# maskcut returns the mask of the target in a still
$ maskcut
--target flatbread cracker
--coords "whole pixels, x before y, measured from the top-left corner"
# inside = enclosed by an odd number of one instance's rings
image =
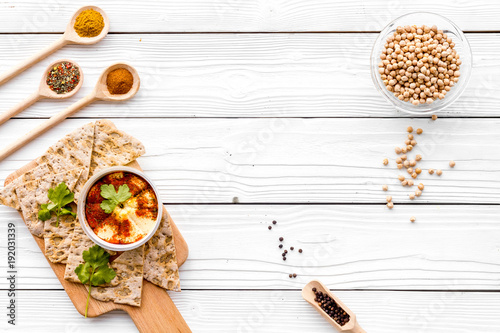
[[[16,188],[21,184],[25,183],[41,178],[48,176],[51,172],[51,170],[47,164],[44,163],[32,169],[15,179],[1,190],[0,191],[0,204],[8,206],[13,208],[17,210],[22,210],[19,204],[19,200],[15,191]]]
[[[122,131],[118,130],[110,120],[100,120],[95,123],[94,138],[94,143],[92,153],[92,157],[89,176],[91,176],[96,172],[106,167],[118,165],[126,165],[145,153],[145,149],[142,143],[136,139]]]
[[[70,215],[64,215],[59,217],[59,224],[57,227],[56,216],[44,222],[44,233],[45,255],[52,263],[66,263],[69,253],[73,233],[77,218]]]
[[[139,307],[141,304],[141,300],[143,276],[144,248],[144,245],[136,249],[124,252],[111,263],[111,267],[115,270],[117,274],[115,278],[112,282],[115,280],[120,283],[114,287],[92,287],[91,292],[92,297],[100,301],[112,301],[119,304],[126,304]]]
[[[80,221],[76,221],[73,233],[71,240],[71,244],[68,257],[66,263],[65,273],[64,278],[65,280],[77,283],[81,283],[77,275],[74,271],[80,264],[84,263],[83,256],[83,251],[87,250],[95,244],[85,233],[79,222]],[[118,283],[115,279],[108,285],[112,286],[116,286]],[[104,250],[111,254],[109,255],[113,255],[116,253],[114,251]]]
[[[181,291],[176,252],[173,236],[168,214],[164,214],[162,220],[158,229],[151,239],[145,244],[144,274],[144,278],[154,284],[168,290]]]
[[[44,177],[18,186],[15,190],[18,197],[24,220],[30,231],[34,236],[42,237],[44,233],[44,221],[38,220],[38,213],[40,205],[48,202],[48,190],[55,187],[61,182],[65,182],[69,190],[72,191],[79,177],[82,172],[82,168],[78,168],[61,173],[50,175]],[[49,221],[56,218],[53,216]]]
[[[83,168],[83,172],[74,189],[75,195],[75,199],[77,199],[80,191],[88,178],[89,174],[95,128],[94,123],[89,123],[68,134],[52,146],[41,156],[36,160],[38,164],[46,163],[52,168],[54,173],[58,173],[77,168]]]

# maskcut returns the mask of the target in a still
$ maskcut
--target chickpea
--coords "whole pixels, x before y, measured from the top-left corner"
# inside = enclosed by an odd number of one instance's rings
[[[395,149],[396,154],[401,154],[401,148],[397,147]]]
[[[416,131],[417,134],[419,135],[423,133],[423,130],[420,128],[419,127]]]
[[[413,146],[417,145],[417,144],[416,140],[411,140],[410,144]]]
[[[407,181],[406,179],[402,181],[402,186],[407,186],[408,184],[408,179]]]
[[[411,151],[413,148],[413,146],[411,145],[409,145],[406,147],[407,151]]]
[[[386,204],[389,209],[393,209],[394,205],[393,202],[389,202]]]
[[[414,138],[415,137],[411,134],[408,134],[408,138],[409,140],[413,140]]]
[[[387,166],[389,162],[387,158],[386,158],[383,160],[383,164]]]
[[[415,167],[417,163],[416,160],[411,160],[410,162],[410,166],[414,167],[414,165]]]
[[[407,167],[407,172],[410,174],[414,173],[413,172],[413,170],[410,166],[408,169]]]
[[[406,160],[405,160],[403,164],[406,168],[410,167],[410,161]]]
[[[398,178],[400,182],[401,180],[401,182],[405,180],[405,177],[403,175],[399,175]]]
[[[415,199],[415,195],[412,193],[410,193],[409,196],[410,200],[414,200]]]
[[[410,187],[414,185],[414,184],[413,180],[409,179],[408,182],[408,186],[410,186]]]
[[[388,186],[387,185],[383,185],[382,187],[383,191],[388,191]]]
[[[404,143],[406,144],[404,145],[410,145],[411,143],[412,142],[408,139],[407,140],[406,139]]]
[[[422,156],[419,154],[417,154],[415,158],[416,161],[418,161],[422,160]]]
[[[404,148],[401,148],[402,153],[405,154],[406,154],[408,150],[407,151],[407,147],[402,147]]]
[[[403,161],[407,160],[407,155],[405,154],[401,156],[401,158]]]
[[[397,164],[397,168],[400,169],[404,168],[403,167],[403,164]]]
[[[416,219],[413,215],[410,219],[410,220],[413,224],[416,220]]]
[[[432,120],[434,120],[434,121],[438,119],[438,116],[436,115],[432,115]],[[444,96],[443,97],[444,99]]]
[[[409,133],[412,133],[413,131],[413,129],[410,125],[407,129],[408,134]]]
[[[417,190],[416,189],[415,194],[418,198],[419,197],[421,196],[422,192],[423,191]]]
[[[415,171],[417,175],[421,174],[422,170],[420,168],[416,168]]]
[[[386,200],[387,202],[391,202],[392,200],[392,196],[386,196]]]
[[[424,190],[424,186],[421,182],[418,186],[419,190],[423,191]]]
[[[433,173],[434,175],[434,169],[430,169],[429,168],[428,173],[432,175]]]
[[[411,174],[412,178],[416,179],[418,175],[416,172],[414,172]]]
[[[455,166],[455,162],[453,160],[449,162],[449,166],[453,168]]]
[[[402,162],[402,161],[401,157],[397,157],[399,158],[395,158],[397,159],[395,160],[397,164],[401,164]]]
[[[440,169],[439,168],[436,172],[437,175],[440,176],[442,175],[442,170]]]

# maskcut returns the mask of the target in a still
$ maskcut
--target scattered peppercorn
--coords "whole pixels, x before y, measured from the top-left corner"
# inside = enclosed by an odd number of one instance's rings
[[[291,274],[289,274],[289,278],[292,278],[293,275]]]
[[[285,254],[289,253],[288,252],[285,248],[284,253]]]
[[[271,230],[272,228],[272,226],[268,226],[268,229]]]
[[[297,274],[295,273],[293,273],[293,278],[296,278],[297,276]]]
[[[294,249],[293,245],[292,247],[291,245],[290,250],[293,251]]]
[[[286,261],[286,257],[284,255],[283,260],[284,261]]]
[[[338,305],[336,301],[327,294],[320,291],[313,290],[315,296],[315,300],[324,312],[330,316],[335,322],[341,326],[343,326],[350,321],[350,315]]]
[[[279,247],[280,249],[283,248],[283,244],[279,244]]]
[[[282,237],[280,237],[279,240],[281,242],[285,239]]]
[[[278,223],[276,222],[278,221],[274,220],[273,219],[272,224],[276,225]]]
[[[298,252],[301,253],[304,251],[301,249],[299,249]]]

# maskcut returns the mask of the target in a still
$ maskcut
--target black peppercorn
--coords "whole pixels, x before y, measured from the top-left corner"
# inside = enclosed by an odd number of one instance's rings
[[[304,251],[301,249],[299,249],[298,252],[301,253]]]
[[[315,295],[315,300],[325,313],[326,313],[341,326],[344,326],[350,320],[350,316],[327,294],[316,290],[316,288],[312,288]],[[291,275],[295,278],[294,274]]]
[[[293,275],[291,274],[289,274],[289,278],[292,278]]]
[[[289,252],[286,250],[284,250],[284,253],[287,254]]]
[[[281,242],[285,239],[282,237],[280,237],[279,240]]]
[[[272,223],[272,224],[276,225],[274,224],[277,224],[277,221],[273,220]]]
[[[292,250],[293,252],[294,248],[293,246],[289,248],[291,249],[289,250]]]
[[[297,274],[295,273],[293,273],[293,278],[296,278],[297,276]]]
[[[283,244],[280,244],[279,247],[280,249],[283,248]]]
[[[271,230],[272,228],[272,226],[268,226],[268,229]]]
[[[283,255],[283,260],[286,261],[286,257],[284,256]]]

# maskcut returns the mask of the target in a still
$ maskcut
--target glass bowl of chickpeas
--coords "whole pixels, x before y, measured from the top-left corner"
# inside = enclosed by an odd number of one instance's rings
[[[371,75],[375,86],[390,103],[398,110],[416,115],[423,115],[436,113],[443,110],[452,104],[462,95],[469,81],[472,69],[472,54],[470,46],[463,32],[452,22],[443,16],[426,12],[416,12],[404,15],[391,22],[382,30],[374,44],[371,55]]]

